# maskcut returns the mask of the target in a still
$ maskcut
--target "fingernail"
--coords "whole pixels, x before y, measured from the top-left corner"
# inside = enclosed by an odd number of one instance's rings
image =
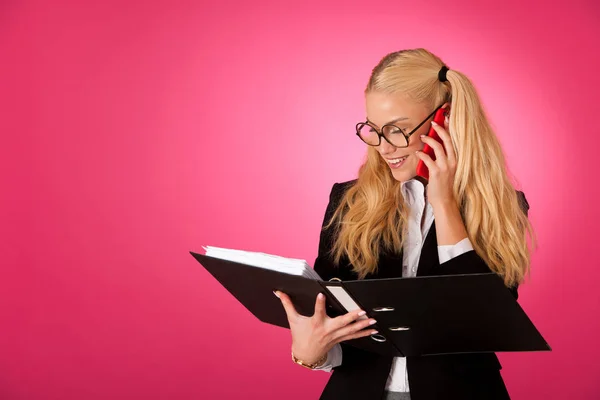
[[[276,297],[280,298],[280,297],[277,291],[273,291],[273,293],[274,293]]]
[[[371,320],[369,324],[372,325],[376,323],[377,321],[376,320],[372,320],[372,322]]]
[[[422,138],[426,137],[426,135],[420,135],[421,139]]]
[[[431,125],[439,125],[434,121],[430,122],[433,124]]]
[[[375,330],[371,332],[372,335],[378,333],[378,332],[379,331]]]
[[[319,293],[317,297],[318,297],[319,301],[320,300],[324,298],[324,295],[321,293]]]
[[[366,311],[362,311],[358,313],[358,316],[361,316],[366,315]]]

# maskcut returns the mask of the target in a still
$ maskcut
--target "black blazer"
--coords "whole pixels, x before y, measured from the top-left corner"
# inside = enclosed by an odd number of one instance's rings
[[[407,369],[411,399],[416,400],[451,399],[479,399],[491,400],[510,399],[500,374],[501,366],[494,352],[493,353],[469,354],[417,357],[407,357]],[[320,399],[325,400],[350,399],[363,400],[380,399],[383,394],[393,359],[356,348],[342,341],[342,364],[334,369]],[[435,220],[423,244],[418,268],[417,276],[480,273],[490,271],[482,258],[477,255],[475,251],[469,251],[440,265],[438,257]],[[344,256],[339,265],[335,265],[328,252],[331,248],[334,238],[331,229],[322,231],[320,238],[318,256],[314,265],[315,270],[325,281],[335,277],[344,280],[355,280],[359,277],[354,273],[348,259]],[[377,273],[367,275],[365,279],[402,277],[402,255],[393,255],[383,252],[379,260]],[[343,194],[356,180],[347,182],[334,184],[322,226],[328,222],[339,203]],[[518,193],[523,209],[527,212],[529,206],[522,191]],[[510,290],[517,298],[517,287]]]

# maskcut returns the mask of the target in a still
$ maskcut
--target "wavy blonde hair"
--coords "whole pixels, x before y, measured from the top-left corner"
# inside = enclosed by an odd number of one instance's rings
[[[453,190],[470,240],[477,254],[484,260],[491,270],[501,276],[508,287],[522,283],[529,270],[530,256],[528,238],[535,247],[534,231],[522,207],[509,177],[504,156],[500,143],[488,121],[478,95],[472,83],[464,74],[452,69],[447,72],[447,82],[438,81],[438,73],[444,64],[438,57],[423,48],[395,52],[385,56],[373,70],[365,91],[404,95],[410,100],[432,109],[445,101],[451,101],[450,125],[452,142],[457,156],[457,166]],[[395,179],[375,148],[369,146],[365,163],[360,167],[356,183],[346,191],[326,228],[336,223],[337,233],[331,252],[337,264],[346,255],[360,279],[377,270],[377,263],[382,250],[397,254],[401,253],[407,225],[408,211],[400,189],[401,183]]]

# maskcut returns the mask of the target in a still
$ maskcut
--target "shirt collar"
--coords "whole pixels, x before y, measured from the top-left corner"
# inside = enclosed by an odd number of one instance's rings
[[[425,199],[425,186],[419,179],[413,178],[406,181],[401,182],[401,191],[403,196],[405,200],[409,206],[413,204],[416,199]]]

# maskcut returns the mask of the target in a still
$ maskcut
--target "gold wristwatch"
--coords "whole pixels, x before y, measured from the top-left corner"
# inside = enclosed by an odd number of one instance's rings
[[[293,362],[300,365],[304,367],[312,370],[322,365],[326,362],[328,354],[327,353],[321,358],[315,362],[311,364],[306,363],[301,360],[300,360],[294,356],[293,352],[291,353]]]

